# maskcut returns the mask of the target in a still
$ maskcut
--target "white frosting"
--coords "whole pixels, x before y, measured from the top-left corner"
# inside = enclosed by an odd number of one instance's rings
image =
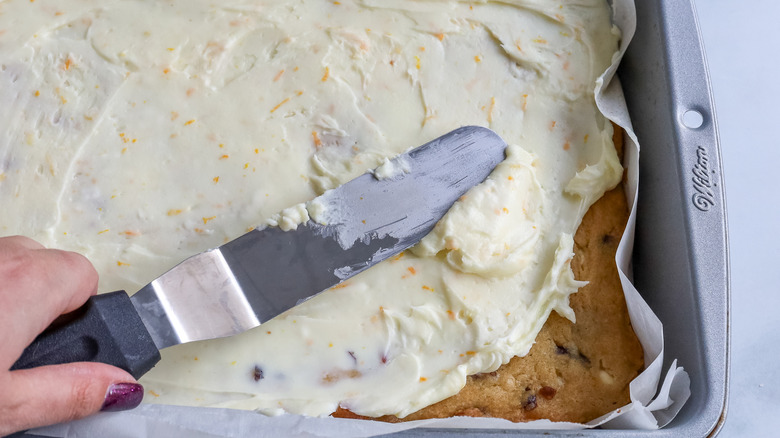
[[[310,199],[384,162],[376,177],[392,177],[405,168],[383,160],[464,125],[488,125],[510,144],[506,159],[485,183],[471,190],[415,249],[364,272],[254,330],[232,338],[179,346],[164,350],[162,362],[142,379],[147,389],[146,401],[327,415],[341,405],[363,415],[406,414],[458,392],[469,374],[492,371],[515,355],[525,355],[551,310],[573,319],[567,297],[583,284],[574,280],[570,267],[574,233],[588,206],[621,179],[622,171],[610,139],[613,128],[596,108],[593,95],[596,77],[608,66],[618,43],[604,0],[584,0],[571,5],[537,0],[478,1],[348,0],[318,2],[239,0],[229,2],[177,1],[14,0],[0,3],[0,203],[0,234],[26,234],[45,244],[86,253],[101,274],[100,290],[136,290],[186,257],[234,238],[254,225],[268,223],[291,229],[308,218],[326,222],[329,213]]]
[[[400,156],[392,160],[385,158],[381,165],[372,171],[374,176],[379,180],[396,178],[404,174],[408,174],[410,171],[410,164],[404,156]]]
[[[297,229],[297,226],[309,220],[310,216],[306,204],[301,203],[285,209],[280,212],[280,213],[272,215],[266,222],[267,225],[272,226],[276,226],[285,231],[293,230]]]

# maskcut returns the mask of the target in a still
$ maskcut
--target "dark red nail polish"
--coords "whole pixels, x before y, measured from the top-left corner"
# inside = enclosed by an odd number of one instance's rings
[[[117,383],[111,385],[108,389],[101,411],[107,412],[128,410],[136,407],[142,402],[144,391],[143,386],[137,383]]]

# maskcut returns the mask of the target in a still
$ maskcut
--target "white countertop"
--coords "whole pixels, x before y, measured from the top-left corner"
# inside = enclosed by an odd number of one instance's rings
[[[780,238],[776,228],[780,222],[780,198],[776,187],[780,162],[780,146],[777,129],[780,124],[780,62],[778,58],[780,43],[776,22],[780,12],[780,3],[775,0],[759,0],[748,3],[723,0],[701,0],[696,3],[711,77],[722,148],[728,209],[731,273],[731,373],[728,415],[719,437],[774,437],[780,434],[780,319],[780,291],[776,290],[780,279]]]

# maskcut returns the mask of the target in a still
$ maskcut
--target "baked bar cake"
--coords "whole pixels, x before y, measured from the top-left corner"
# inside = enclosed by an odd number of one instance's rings
[[[508,141],[507,157],[486,182],[470,191],[418,246],[341,284],[252,331],[235,337],[165,349],[161,363],[144,378],[147,402],[228,407],[327,416],[341,407],[359,415],[404,417],[461,392],[492,392],[466,381],[502,381],[503,365],[519,355],[528,364],[549,353],[545,335],[561,343],[561,354],[550,360],[587,363],[594,385],[612,378],[621,395],[588,387],[619,405],[625,401],[625,379],[608,356],[596,361],[606,332],[583,321],[571,326],[565,321],[586,320],[592,299],[568,297],[599,276],[576,276],[571,268],[577,228],[591,205],[619,183],[623,170],[611,138],[614,130],[593,101],[596,78],[609,66],[619,38],[605,0],[553,2],[523,1],[233,0],[229,2],[112,0],[12,1],[0,2],[0,219],[0,234],[24,234],[49,245],[84,253],[101,274],[100,290],[136,290],[191,254],[222,244],[251,228],[268,224],[293,227],[310,213],[296,206],[382,163],[385,159],[464,125],[488,126]],[[545,393],[580,416],[568,417],[550,410],[549,417],[586,419],[601,409],[579,401],[542,373],[513,392],[512,407],[537,405],[528,418],[545,413]],[[497,414],[498,409],[473,404],[446,414]],[[642,358],[627,347],[626,366],[632,374]],[[617,330],[630,337],[629,325]]]
[[[577,279],[589,282],[569,299],[576,316],[576,324],[556,314],[551,314],[526,356],[513,358],[496,371],[469,376],[466,385],[458,394],[404,417],[384,416],[376,419],[382,421],[395,422],[456,416],[491,417],[503,418],[513,421],[529,421],[539,419],[584,423],[629,403],[629,384],[643,369],[643,352],[630,324],[615,261],[615,254],[628,218],[628,209],[622,184],[608,192],[589,209],[575,235],[575,249],[572,267]],[[367,419],[340,407],[334,417]],[[622,147],[622,130],[616,130],[614,141],[619,152]]]

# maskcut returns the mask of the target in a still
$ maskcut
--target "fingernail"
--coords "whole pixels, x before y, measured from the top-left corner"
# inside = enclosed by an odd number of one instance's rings
[[[144,391],[143,386],[137,383],[115,383],[108,388],[104,402],[102,406],[101,411],[107,412],[128,410],[136,407],[142,402]]]

